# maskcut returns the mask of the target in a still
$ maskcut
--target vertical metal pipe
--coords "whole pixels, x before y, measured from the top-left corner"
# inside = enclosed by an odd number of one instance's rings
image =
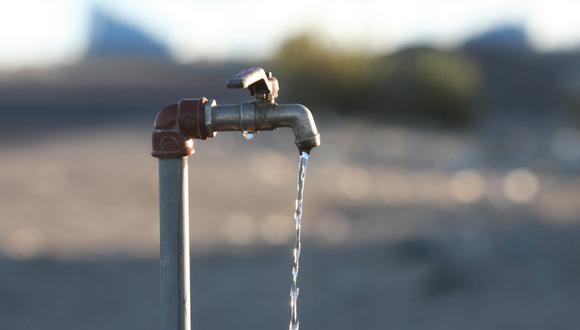
[[[191,330],[190,297],[190,271],[189,238],[188,191],[188,157],[181,158],[159,158],[160,214],[160,254],[161,304],[162,330]]]

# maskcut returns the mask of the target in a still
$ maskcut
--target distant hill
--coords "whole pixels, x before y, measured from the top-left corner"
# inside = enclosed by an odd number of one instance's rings
[[[86,55],[88,58],[103,57],[141,57],[161,59],[169,59],[169,53],[167,47],[162,43],[138,28],[111,16],[111,15],[98,8],[94,8],[92,13],[91,22],[89,47]]]
[[[536,52],[530,45],[525,30],[516,25],[503,25],[486,32],[467,41],[463,46],[463,51],[481,70],[480,103],[488,114],[494,113],[499,114],[498,118],[504,118],[506,114],[534,116],[541,121],[551,117],[562,115],[561,110],[565,108],[567,100],[566,84],[577,75],[580,59],[576,51],[543,53]]]
[[[527,34],[520,25],[503,25],[476,36],[466,42],[465,43],[463,48],[467,50],[486,51],[531,52],[532,50],[528,42]]]

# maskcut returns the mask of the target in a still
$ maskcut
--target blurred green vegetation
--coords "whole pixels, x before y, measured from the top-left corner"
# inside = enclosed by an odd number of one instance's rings
[[[282,95],[317,108],[338,111],[345,114],[357,115],[374,119],[393,119],[436,122],[449,125],[462,125],[473,123],[477,118],[475,99],[479,78],[478,67],[458,53],[427,48],[408,49],[393,54],[381,56],[352,53],[326,46],[315,36],[304,34],[289,39],[282,45],[272,61],[271,65],[282,81]]]

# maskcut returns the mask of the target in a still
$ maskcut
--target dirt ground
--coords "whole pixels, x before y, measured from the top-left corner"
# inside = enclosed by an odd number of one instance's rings
[[[495,329],[577,329],[580,322],[580,202],[578,132],[565,127],[538,131],[516,127],[449,133],[441,130],[378,125],[330,119],[321,126],[322,147],[314,151],[306,181],[300,305],[301,329],[369,330],[398,329],[412,330]],[[45,329],[159,329],[157,163],[149,154],[150,124],[98,125],[61,133],[12,135],[3,139],[0,150],[0,329],[14,330]],[[235,133],[221,133],[213,140],[197,143],[197,152],[190,160],[193,329],[286,329],[289,316],[288,295],[291,263],[292,217],[296,186],[297,154],[289,131],[281,130],[259,134],[251,143]]]

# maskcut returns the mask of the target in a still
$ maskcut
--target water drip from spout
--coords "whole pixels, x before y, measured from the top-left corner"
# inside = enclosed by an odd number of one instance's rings
[[[253,140],[254,136],[254,133],[246,131],[244,131],[243,130],[242,135],[245,139],[249,141]]]

